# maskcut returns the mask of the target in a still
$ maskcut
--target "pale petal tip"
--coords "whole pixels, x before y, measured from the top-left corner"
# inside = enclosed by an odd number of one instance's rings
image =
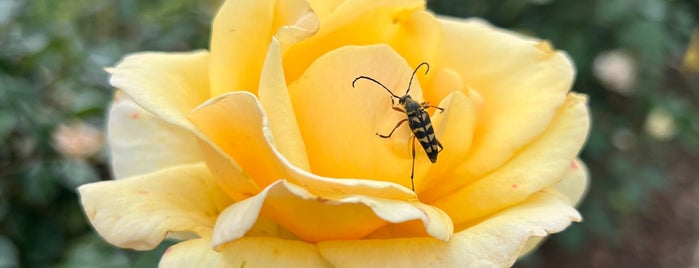
[[[421,218],[427,234],[436,239],[445,242],[450,240],[454,233],[454,225],[449,215],[440,209],[436,207],[420,203],[416,203],[414,204],[423,214]]]
[[[549,41],[545,40],[544,40],[535,44],[535,47],[541,51],[548,55],[554,55],[556,52],[555,48],[552,45]]]

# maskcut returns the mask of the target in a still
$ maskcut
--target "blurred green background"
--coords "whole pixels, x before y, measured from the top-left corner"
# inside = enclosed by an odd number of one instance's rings
[[[481,17],[498,26],[550,40],[556,48],[566,51],[574,60],[578,71],[574,91],[589,94],[594,126],[581,157],[588,164],[592,180],[588,195],[580,207],[585,220],[548,240],[540,250],[515,264],[522,267],[699,267],[699,81],[699,0],[499,0],[495,1],[431,0],[427,4],[435,13],[463,17]],[[105,243],[93,233],[80,208],[75,191],[77,185],[109,177],[102,133],[105,112],[112,94],[104,67],[113,65],[125,54],[138,51],[184,51],[207,47],[211,19],[220,4],[219,0],[142,1],[130,0],[110,1],[0,0],[0,197],[0,267],[154,267],[167,244],[150,253],[117,249]],[[696,51],[688,54],[693,31]]]

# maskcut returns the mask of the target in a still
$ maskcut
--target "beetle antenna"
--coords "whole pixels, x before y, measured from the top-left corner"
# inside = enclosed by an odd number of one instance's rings
[[[412,74],[410,79],[408,88],[406,91],[405,95],[408,95],[409,91],[410,91],[413,79],[416,73],[420,67],[424,65],[428,67],[427,68],[425,72],[425,76],[428,73],[429,69],[430,68],[428,63],[426,62],[422,62],[416,67]]]
[[[388,88],[378,81],[370,77],[364,76],[360,76],[358,77],[353,80],[352,85],[353,89],[355,86],[355,82],[361,79],[366,79],[372,81],[385,89],[394,97],[399,99],[400,97],[391,92]]]

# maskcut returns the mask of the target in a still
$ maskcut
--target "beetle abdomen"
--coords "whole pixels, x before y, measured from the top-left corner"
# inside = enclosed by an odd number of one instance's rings
[[[428,113],[424,110],[420,110],[419,113],[412,114],[408,114],[409,120],[408,120],[410,129],[411,129],[415,137],[420,143],[432,163],[436,162],[439,151],[438,142],[435,136],[434,130]]]

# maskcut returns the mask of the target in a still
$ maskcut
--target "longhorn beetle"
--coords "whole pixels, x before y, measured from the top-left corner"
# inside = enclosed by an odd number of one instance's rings
[[[412,133],[411,138],[412,148],[411,187],[414,192],[414,183],[413,179],[414,175],[415,155],[415,138],[419,141],[431,162],[435,164],[439,152],[443,150],[442,144],[436,139],[429,115],[425,109],[432,107],[438,109],[443,112],[444,108],[429,105],[427,101],[419,103],[411,98],[409,94],[414,76],[423,64],[426,68],[425,75],[429,72],[429,63],[423,62],[414,69],[404,96],[398,96],[381,83],[373,78],[365,76],[360,76],[355,78],[352,83],[353,89],[357,81],[361,79],[367,79],[381,86],[391,95],[392,109],[406,114],[407,118],[400,120],[390,132],[388,135],[382,135],[377,132],[376,135],[382,138],[390,138],[396,129],[407,121]],[[396,106],[394,99],[398,99],[398,105],[403,107]]]

